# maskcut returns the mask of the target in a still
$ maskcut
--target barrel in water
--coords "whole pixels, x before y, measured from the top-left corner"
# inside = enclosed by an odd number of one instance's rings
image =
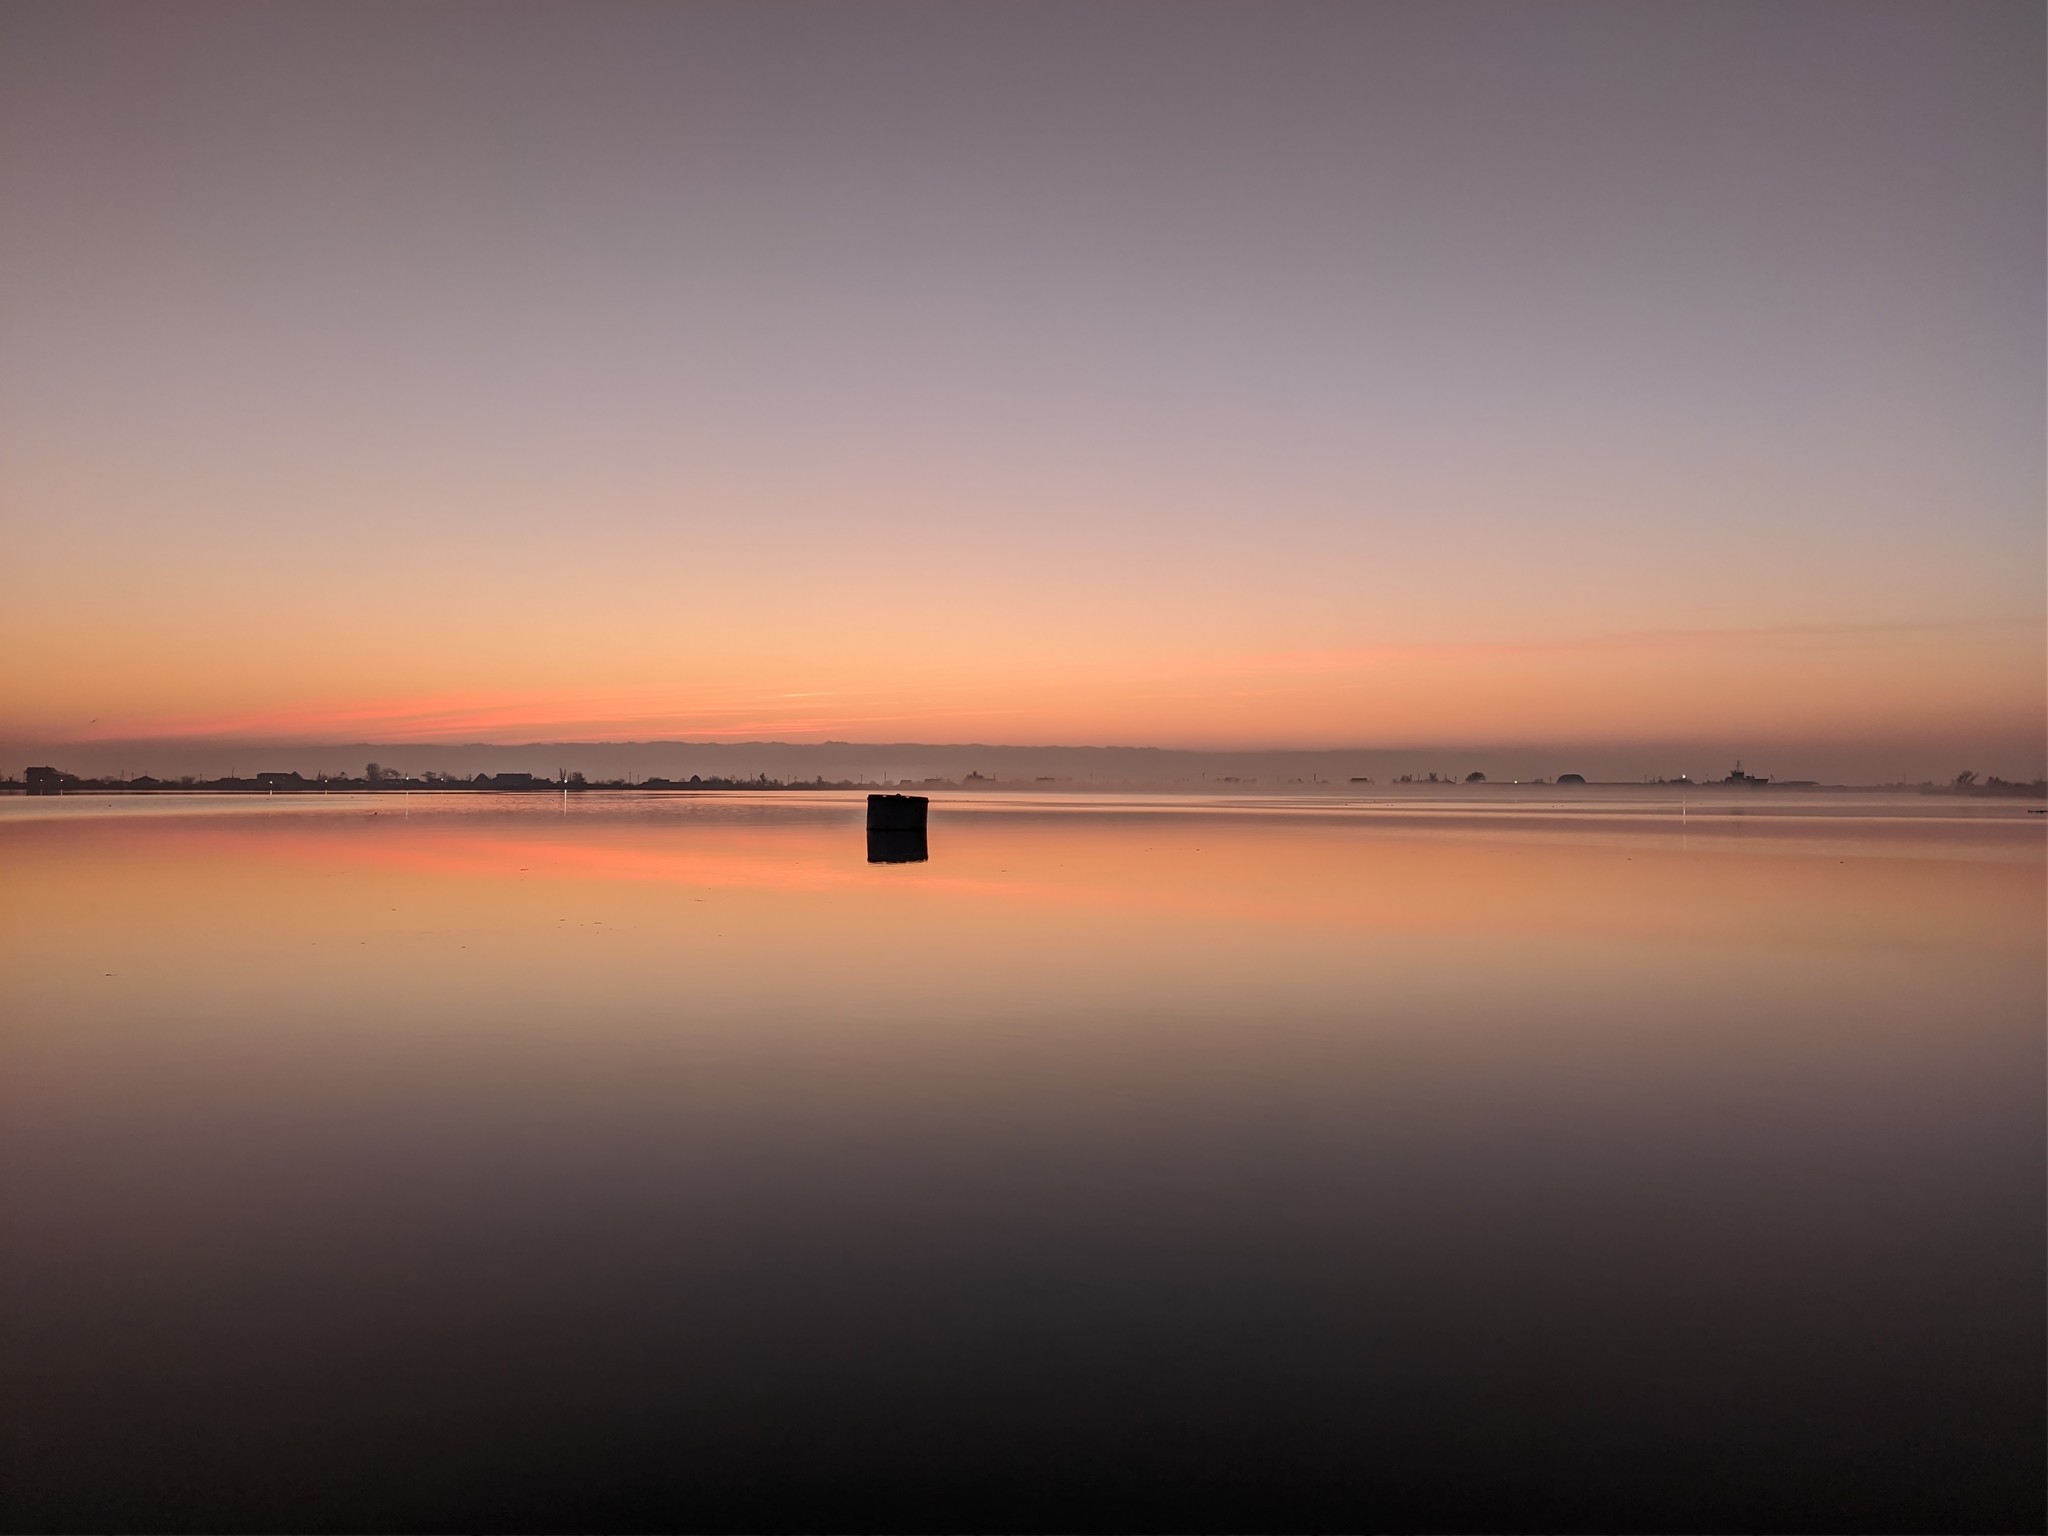
[[[926,832],[927,798],[901,795],[870,795],[868,803],[867,830],[868,857],[869,863],[901,863],[926,861],[929,857]]]
[[[922,830],[926,829],[929,801],[927,797],[895,794],[873,794],[868,797],[867,829],[893,831]]]

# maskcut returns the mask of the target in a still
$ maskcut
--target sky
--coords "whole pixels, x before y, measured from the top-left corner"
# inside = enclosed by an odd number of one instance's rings
[[[1298,748],[1506,742],[1770,741],[1895,774],[1904,748],[2037,773],[2048,728],[2044,20],[2039,4],[850,4],[5,5],[0,21],[0,738],[12,743],[835,739]]]

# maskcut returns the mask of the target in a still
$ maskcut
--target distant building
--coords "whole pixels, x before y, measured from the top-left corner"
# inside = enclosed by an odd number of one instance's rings
[[[1759,786],[1770,782],[1767,776],[1756,776],[1745,773],[1738,759],[1733,771],[1721,782],[1727,785],[1744,785]]]
[[[78,785],[81,781],[77,775],[66,773],[49,766],[31,766],[25,769],[26,793],[30,795],[60,795],[66,788]]]
[[[295,772],[259,772],[256,776],[257,783],[263,787],[271,789],[304,787],[307,781],[299,773]]]

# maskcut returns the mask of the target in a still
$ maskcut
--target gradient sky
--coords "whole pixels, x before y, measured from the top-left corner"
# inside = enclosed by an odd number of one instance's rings
[[[1856,4],[15,5],[0,15],[0,734],[17,742],[212,735],[297,740],[689,736],[1298,746],[1759,736],[1830,743],[1923,741],[2039,756],[2044,724],[2044,24],[2039,4]]]

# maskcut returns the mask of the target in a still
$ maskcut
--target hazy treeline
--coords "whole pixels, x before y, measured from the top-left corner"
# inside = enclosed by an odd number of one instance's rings
[[[1490,784],[1549,781],[1574,772],[1593,782],[1639,783],[1686,778],[1699,784],[1723,778],[1738,757],[1748,770],[1777,782],[1813,780],[1824,784],[1953,787],[1959,768],[1985,765],[1986,756],[1957,763],[1957,745],[1900,748],[1897,752],[1723,743],[1632,746],[1465,746],[1243,751],[1103,746],[1020,746],[983,744],[716,742],[371,743],[314,745],[156,740],[65,744],[0,743],[0,763],[57,765],[88,779],[248,780],[263,772],[296,772],[308,779],[364,780],[369,762],[416,780],[474,781],[478,774],[528,773],[553,782],[580,773],[587,784],[710,781],[865,785],[982,779],[1077,788],[1263,788],[1413,781],[1462,781],[1480,772]],[[1993,754],[1975,782],[2029,783],[2048,774],[2048,766],[2017,753]]]

